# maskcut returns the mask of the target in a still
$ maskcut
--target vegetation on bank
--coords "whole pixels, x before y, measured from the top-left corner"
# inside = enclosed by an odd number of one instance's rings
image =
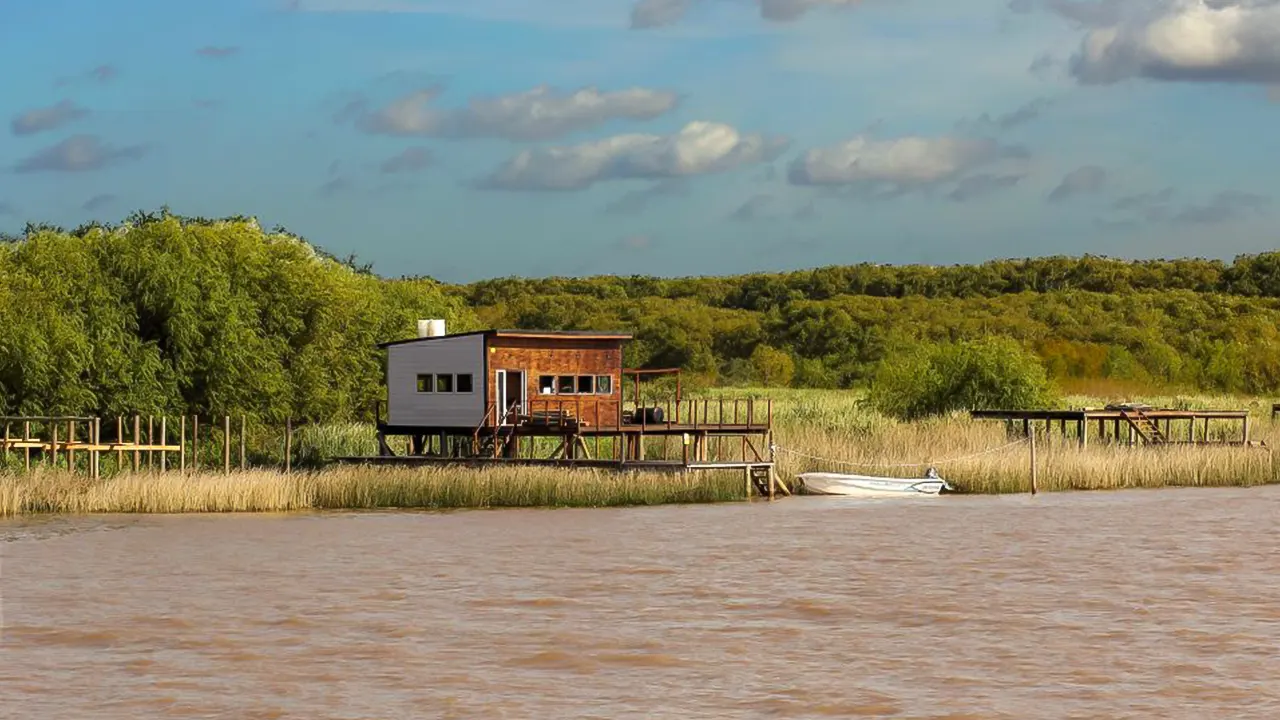
[[[95,481],[63,471],[0,476],[0,517],[31,514],[279,512],[284,511],[375,509],[466,509],[530,507],[597,507],[722,502],[743,498],[745,485],[740,475],[729,473],[689,476],[653,473],[617,473],[587,470],[566,471],[547,468],[498,468],[477,470],[339,467],[323,471],[286,474],[265,469],[230,474],[123,473]]]
[[[319,509],[552,507],[619,506],[742,500],[746,484],[740,472],[672,474],[515,467],[486,469],[444,468],[419,469],[342,466],[320,470],[306,460],[368,453],[375,440],[373,427],[361,422],[300,429],[293,462],[308,469],[287,476],[270,465],[279,463],[279,436],[257,435],[266,445],[252,445],[249,456],[265,463],[249,471],[218,475],[219,457],[206,455],[205,473],[189,475],[118,471],[104,455],[104,478],[94,481],[63,469],[21,474],[11,460],[8,474],[0,470],[0,515],[38,513],[283,511]],[[907,422],[877,412],[864,393],[817,390],[740,389],[724,391],[727,397],[773,397],[779,476],[790,485],[805,471],[846,471],[904,477],[921,476],[931,464],[962,493],[1023,493],[1029,491],[1029,448],[1001,422],[973,421],[962,411]],[[1268,421],[1270,402],[1254,399],[1196,396],[1139,398],[1153,404],[1170,407],[1247,409],[1256,417],[1254,436],[1268,447],[1128,447],[1104,444],[1094,435],[1087,449],[1080,449],[1075,438],[1041,437],[1038,449],[1039,487],[1042,491],[1209,486],[1251,486],[1279,482],[1270,448],[1280,443],[1280,427]],[[647,457],[679,457],[679,446],[649,438]],[[1213,440],[1238,439],[1238,425],[1222,422],[1209,427]],[[740,444],[711,444],[711,459],[737,459]],[[1068,397],[1065,402],[1075,407],[1103,405],[1106,398]]]
[[[783,273],[701,278],[496,279],[457,287],[425,278],[382,279],[351,259],[338,259],[281,230],[265,231],[247,217],[207,220],[138,212],[117,226],[89,225],[70,232],[34,225],[0,245],[0,414],[227,414],[278,423],[286,416],[319,422],[370,421],[383,389],[379,342],[412,336],[416,318],[444,317],[455,332],[485,327],[630,330],[636,335],[625,360],[633,367],[684,367],[687,387],[765,386],[811,388],[873,388],[883,408],[907,418],[973,403],[980,378],[957,390],[943,377],[922,401],[903,399],[893,385],[920,368],[975,368],[956,347],[981,356],[979,342],[1014,344],[1060,388],[1111,387],[1261,394],[1280,392],[1280,252],[1241,257],[1230,264],[1212,260],[1124,261],[1093,257],[1010,260],[950,267],[856,265]],[[1008,376],[1028,380],[1009,400],[1041,397],[1036,370],[1020,365]]]

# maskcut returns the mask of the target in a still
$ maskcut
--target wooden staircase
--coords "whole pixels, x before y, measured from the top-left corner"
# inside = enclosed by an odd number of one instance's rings
[[[1153,445],[1167,444],[1167,438],[1156,423],[1138,408],[1122,409],[1121,414],[1142,439],[1145,443]]]

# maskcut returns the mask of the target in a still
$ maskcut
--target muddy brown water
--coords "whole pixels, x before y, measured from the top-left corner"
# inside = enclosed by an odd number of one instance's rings
[[[1179,718],[1280,717],[1280,558],[1274,536],[1280,513],[1280,487],[875,501],[811,498],[723,506],[432,513],[49,518],[0,521],[3,634],[0,638],[0,718],[829,718]]]

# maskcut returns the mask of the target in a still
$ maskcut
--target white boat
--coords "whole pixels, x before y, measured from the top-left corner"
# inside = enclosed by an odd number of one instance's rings
[[[851,474],[816,472],[804,473],[797,476],[803,481],[805,493],[812,494],[852,496],[894,496],[917,495],[937,495],[944,491],[954,491],[954,487],[938,476],[935,470],[931,468],[924,478],[894,478]]]

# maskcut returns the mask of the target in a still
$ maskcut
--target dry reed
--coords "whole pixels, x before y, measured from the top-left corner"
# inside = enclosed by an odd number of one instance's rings
[[[718,502],[744,498],[743,476],[738,472],[675,474],[523,467],[414,469],[343,466],[288,475],[268,470],[223,474],[117,474],[93,481],[80,474],[40,470],[28,475],[0,473],[0,516],[33,513],[156,513],[398,508],[580,507]],[[1026,443],[957,462],[939,462],[980,453],[1017,441],[1000,422],[976,422],[961,414],[914,423],[897,422],[868,409],[857,391],[726,391],[725,397],[773,397],[779,476],[789,482],[806,470],[846,470],[875,475],[920,476],[931,463],[963,493],[1023,493],[1030,489],[1029,457]],[[1101,444],[1094,436],[1089,447],[1081,450],[1074,438],[1042,438],[1038,455],[1039,488],[1044,491],[1203,486],[1247,486],[1278,482],[1270,449],[1280,441],[1280,432],[1265,418],[1270,404],[1255,398],[1170,397],[1146,400],[1152,404],[1171,407],[1250,409],[1256,416],[1254,439],[1270,447],[1210,446],[1127,447]],[[316,431],[302,443],[306,458],[321,459],[365,449],[374,435],[371,426],[346,425]],[[1076,396],[1068,401],[1073,407],[1106,405],[1106,400]],[[736,443],[712,446],[719,459],[734,459]],[[1231,429],[1225,424],[1214,431],[1220,436]]]
[[[287,474],[263,470],[218,474],[121,474],[96,480],[64,472],[38,471],[29,475],[0,475],[0,516],[40,513],[197,513],[352,509],[438,509],[520,507],[588,507],[720,502],[744,497],[742,476],[729,473],[693,474],[629,473],[513,467],[476,470],[445,468],[408,469],[347,466],[315,472]]]

